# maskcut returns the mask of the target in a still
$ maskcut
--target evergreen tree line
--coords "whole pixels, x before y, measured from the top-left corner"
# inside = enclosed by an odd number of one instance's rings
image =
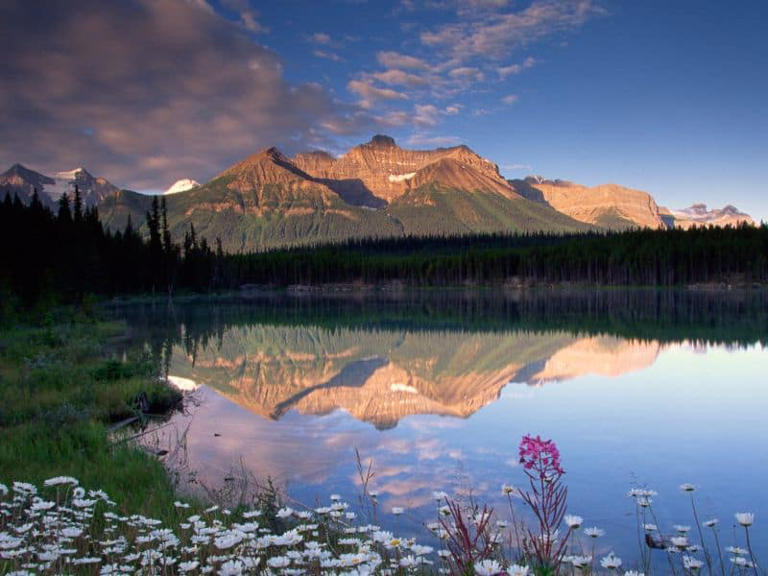
[[[76,186],[72,199],[67,193],[61,196],[55,213],[43,205],[36,191],[27,206],[18,198],[6,194],[0,205],[0,241],[3,247],[0,263],[0,300],[18,300],[25,305],[80,301],[85,295],[94,294],[110,296],[124,294],[173,294],[177,288],[201,293],[222,288],[219,271],[224,255],[213,250],[205,239],[199,239],[192,226],[181,245],[172,241],[164,200],[153,199],[151,210],[146,215],[146,234],[141,234],[129,217],[125,230],[114,232],[107,230],[100,221],[97,207],[84,207],[79,190]]]
[[[349,282],[378,283],[396,280],[409,285],[445,286],[517,283],[551,284],[568,283],[626,286],[673,286],[716,283],[765,283],[768,279],[768,225],[756,226],[696,228],[688,230],[635,230],[620,232],[598,232],[562,235],[541,233],[504,235],[488,235],[442,238],[408,238],[359,240],[337,245],[329,245],[229,256],[226,274],[242,283],[285,285]]]
[[[0,264],[0,298],[18,298],[28,305],[48,300],[75,301],[87,294],[173,294],[180,291],[201,293],[238,288],[244,284],[282,286],[298,284],[403,282],[408,285],[448,286],[516,282],[638,286],[673,286],[697,283],[768,282],[768,229],[767,225],[683,230],[651,230],[563,235],[527,234],[352,240],[344,243],[243,254],[224,254],[218,239],[213,247],[190,226],[180,244],[172,239],[164,199],[154,198],[141,234],[130,218],[124,230],[113,232],[101,225],[96,207],[84,207],[77,187],[72,198],[62,195],[55,213],[43,206],[36,192],[28,206],[7,194],[0,205],[0,238],[3,248]]]

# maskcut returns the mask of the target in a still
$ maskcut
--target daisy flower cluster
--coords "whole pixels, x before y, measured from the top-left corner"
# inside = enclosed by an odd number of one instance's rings
[[[17,576],[28,574],[219,574],[227,576],[256,573],[289,575],[326,573],[356,575],[421,573],[433,564],[431,547],[419,545],[412,539],[400,538],[374,525],[355,525],[356,515],[336,496],[325,506],[304,510],[282,507],[271,521],[258,509],[231,511],[214,505],[199,513],[188,515],[189,504],[177,501],[178,523],[172,527],[164,526],[160,520],[138,515],[120,515],[118,506],[102,491],[84,489],[74,477],[58,477],[47,480],[42,487],[16,481],[9,487],[0,483],[0,572]],[[281,530],[271,530],[269,524],[281,525]]]
[[[741,574],[758,573],[761,569],[756,559],[752,548],[749,529],[755,521],[754,513],[736,513],[734,527],[741,527],[744,531],[746,549],[739,546],[727,546],[724,551],[731,556],[724,555],[721,545],[719,528],[720,522],[716,517],[700,521],[694,494],[697,486],[689,483],[680,484],[680,491],[689,496],[694,524],[690,525],[675,524],[668,530],[661,530],[653,506],[653,500],[658,494],[653,490],[642,488],[635,488],[629,491],[628,496],[634,499],[640,528],[644,534],[644,544],[641,548],[643,566],[649,567],[651,560],[651,551],[655,549],[666,552],[669,569],[673,572],[677,572],[676,565],[683,574],[699,574],[703,572],[736,573]]]

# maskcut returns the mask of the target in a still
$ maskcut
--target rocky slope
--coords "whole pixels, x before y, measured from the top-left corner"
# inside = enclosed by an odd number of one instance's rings
[[[525,199],[500,177],[496,166],[464,147],[422,151],[404,150],[387,137],[379,136],[338,159],[321,152],[302,154],[291,160],[275,148],[263,150],[229,168],[204,185],[166,198],[171,232],[180,239],[193,223],[196,231],[213,243],[218,236],[228,251],[247,251],[358,238],[524,231],[585,231],[590,228],[549,207]],[[103,219],[116,227],[123,225],[129,212],[136,222],[142,222],[148,203],[124,191],[116,200],[108,199],[100,208]]]
[[[293,158],[294,164],[313,177],[325,181],[331,181],[331,188],[337,182],[343,183],[340,194],[345,196],[346,189],[356,185],[358,189],[357,195],[365,205],[378,206],[383,202],[390,203],[409,190],[417,188],[427,182],[437,181],[450,188],[468,191],[479,190],[490,190],[509,197],[516,194],[500,175],[495,164],[481,157],[465,146],[427,150],[410,150],[401,148],[388,136],[376,135],[367,143],[354,147],[346,154],[337,159],[324,152],[300,154]],[[427,168],[428,173],[420,173]]]
[[[645,192],[628,188],[613,184],[607,184],[594,187],[588,187],[561,180],[546,180],[540,177],[529,177],[523,180],[513,180],[509,183],[521,194],[531,200],[550,206],[556,210],[579,221],[604,228],[619,229],[634,227],[645,227],[657,229],[666,227],[658,206],[651,195]]]
[[[688,208],[679,210],[673,210],[663,207],[661,209],[661,214],[665,221],[670,227],[674,227],[686,229],[698,226],[724,226],[728,225],[735,226],[742,224],[755,225],[754,220],[747,214],[742,212],[732,205],[727,205],[721,209],[714,209],[708,210],[706,204],[694,204]]]

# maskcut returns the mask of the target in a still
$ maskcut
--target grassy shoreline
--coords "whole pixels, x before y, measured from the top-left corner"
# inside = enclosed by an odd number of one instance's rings
[[[0,480],[7,482],[17,479],[39,483],[52,476],[65,475],[77,477],[86,485],[99,486],[119,501],[127,513],[149,513],[161,517],[173,514],[174,489],[166,471],[158,459],[127,443],[111,441],[109,429],[115,423],[140,414],[142,407],[150,413],[164,413],[180,403],[181,395],[173,387],[157,378],[157,364],[146,351],[118,358],[111,345],[126,334],[125,323],[104,320],[83,309],[58,309],[37,317],[28,314],[20,321],[0,326],[0,433]]]

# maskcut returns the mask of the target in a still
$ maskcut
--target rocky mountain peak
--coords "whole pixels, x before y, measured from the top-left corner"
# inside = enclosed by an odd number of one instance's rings
[[[753,225],[755,224],[754,220],[747,214],[741,211],[736,207],[729,204],[720,209],[716,208],[708,209],[705,203],[696,203],[687,208],[679,210],[663,209],[665,215],[669,221],[670,226],[687,229],[693,227],[714,225],[719,226],[748,224]]]
[[[378,134],[373,136],[366,146],[372,147],[387,148],[396,148],[397,144],[393,138],[386,135]]]
[[[591,187],[579,185],[565,180],[549,180],[539,176],[530,176],[522,180],[513,180],[509,183],[521,194],[530,200],[548,205],[578,221],[607,228],[618,229],[633,227],[664,228],[666,225],[653,198],[648,193],[612,184],[607,184]]]
[[[429,150],[413,150],[401,148],[392,137],[379,134],[372,137],[369,142],[356,146],[343,156],[336,158],[326,153],[315,152],[299,154],[293,158],[294,164],[312,177],[325,183],[346,199],[351,199],[353,203],[374,207],[393,201],[410,189],[438,181],[443,187],[466,191],[485,190],[503,191],[504,196],[513,191],[500,176],[496,164],[483,158],[466,146],[459,146]],[[422,170],[428,171],[414,178]],[[451,163],[440,163],[450,158]],[[453,163],[464,167],[459,169]]]

